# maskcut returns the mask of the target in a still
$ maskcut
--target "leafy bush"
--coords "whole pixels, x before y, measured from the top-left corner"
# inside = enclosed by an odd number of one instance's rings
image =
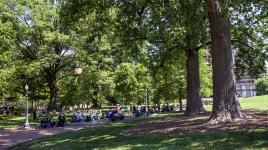
[[[267,95],[268,93],[268,77],[266,76],[267,77],[263,77],[257,80],[256,85],[256,89],[257,95]]]

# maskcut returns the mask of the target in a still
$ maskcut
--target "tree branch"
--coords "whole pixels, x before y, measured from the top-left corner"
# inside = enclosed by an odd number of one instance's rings
[[[31,47],[29,47],[21,41],[20,43],[17,41],[15,41],[16,45],[19,47],[21,47],[20,51],[24,54],[25,57],[29,57],[28,58],[33,60],[36,59],[36,56],[33,54],[31,49],[29,48]],[[24,46],[23,48],[21,45],[21,44]]]
[[[266,14],[265,14],[256,20],[243,31],[245,31],[249,29],[254,25],[259,22],[259,21],[268,17],[268,13]]]
[[[63,75],[59,77],[58,78],[56,81],[56,83],[61,80],[67,77],[68,76],[72,75],[73,74],[73,70],[70,71]]]
[[[195,48],[197,50],[198,50],[207,46],[213,43],[210,41],[207,42]]]
[[[246,43],[236,39],[232,39],[231,42],[238,43],[239,43],[253,50],[254,50],[254,48],[250,46]]]

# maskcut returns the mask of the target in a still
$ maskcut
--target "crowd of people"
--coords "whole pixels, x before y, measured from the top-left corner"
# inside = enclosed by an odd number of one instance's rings
[[[107,118],[111,122],[117,120],[121,120],[125,118],[124,114],[128,114],[129,115],[132,113],[133,116],[136,117],[142,116],[147,117],[152,114],[158,112],[166,112],[173,111],[173,106],[171,106],[167,103],[161,106],[161,108],[157,107],[157,105],[151,106],[143,106],[139,105],[129,106],[125,109],[124,108],[119,106],[110,108],[106,113],[101,113],[101,111],[83,111],[77,112],[79,111],[74,111],[71,116],[73,122],[81,122],[79,121],[92,122],[98,120],[102,118]],[[57,122],[53,120],[53,117],[46,117],[41,119],[41,128],[48,128],[57,126],[60,127],[64,127],[66,120],[65,115],[59,113],[58,120]],[[40,116],[45,113],[45,114],[48,113],[44,111],[40,111],[36,113]]]
[[[134,105],[130,110],[135,117],[142,116],[147,116],[147,117],[151,114],[158,112],[170,112],[174,110],[173,108],[174,107],[168,104],[170,103],[168,103],[164,104],[160,109],[157,105],[151,106],[146,106]]]
[[[124,112],[123,108],[118,106],[119,107],[113,108],[109,108],[111,109],[107,112],[106,113],[106,118],[108,118],[110,122],[117,120],[117,119],[122,120],[124,119],[123,110]]]
[[[55,126],[59,127],[63,127],[65,126],[66,118],[64,114],[59,114],[57,122],[53,120],[53,117],[48,117],[48,116],[41,118],[40,127],[43,128],[48,128],[57,127]]]
[[[85,121],[87,122],[99,120],[102,116],[103,115],[99,112],[86,112],[88,113],[80,112],[74,112],[72,115],[72,120],[75,122]]]

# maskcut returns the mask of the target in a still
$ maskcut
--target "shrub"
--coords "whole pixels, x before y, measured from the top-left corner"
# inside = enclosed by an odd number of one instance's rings
[[[257,80],[256,83],[256,89],[257,95],[268,95],[268,77],[266,76],[267,77],[263,77]]]

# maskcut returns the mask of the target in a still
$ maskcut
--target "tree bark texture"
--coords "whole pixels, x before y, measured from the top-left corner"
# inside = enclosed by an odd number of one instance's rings
[[[56,79],[56,74],[49,72],[51,71],[46,71],[45,74],[46,79],[49,87],[50,93],[50,98],[48,108],[49,111],[56,110],[57,110],[57,94]]]
[[[99,106],[98,101],[95,97],[92,101],[92,105],[91,108],[98,108]]]
[[[179,93],[179,110],[180,112],[183,111],[182,97],[182,88],[180,88]]]
[[[57,110],[57,88],[55,84],[53,84],[49,86],[50,88],[50,99],[48,107],[48,110]]]
[[[99,107],[98,100],[99,102],[99,98],[98,94],[99,96],[98,91],[94,91],[93,94],[94,96],[92,100],[92,104],[91,108],[98,108]]]
[[[157,104],[157,108],[160,113],[161,110],[160,97],[160,96],[158,92],[158,90],[155,96],[155,99]]]
[[[187,94],[186,109],[185,114],[188,115],[193,115],[203,113],[205,112],[201,99],[200,92],[200,83],[199,64],[199,60],[198,49],[188,49],[186,50],[187,60],[186,64],[187,70]]]
[[[231,46],[231,42],[230,23],[227,17],[223,14],[227,12],[221,12],[220,1],[216,0],[206,0],[206,6],[207,4],[210,26],[211,30],[212,52],[212,58],[213,80],[213,106],[212,113],[210,121],[212,123],[216,123],[230,121],[236,118],[241,118],[242,116],[240,108],[240,105],[235,93],[235,87],[234,72],[233,70],[234,66]]]

